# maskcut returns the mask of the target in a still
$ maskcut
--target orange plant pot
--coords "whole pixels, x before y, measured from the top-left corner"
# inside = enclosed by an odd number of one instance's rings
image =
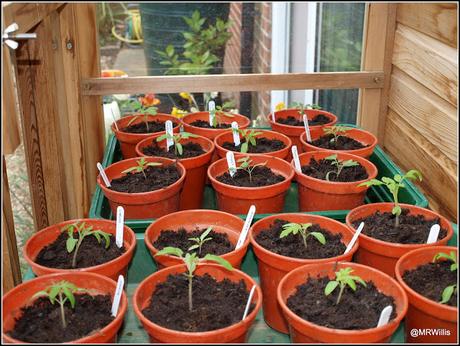
[[[178,210],[179,209],[180,195],[185,179],[186,171],[183,165],[179,162],[170,159],[158,157],[145,157],[147,162],[158,162],[164,164],[176,164],[181,174],[179,180],[169,186],[158,190],[140,193],[127,193],[114,191],[106,187],[99,173],[97,179],[97,183],[103,191],[109,202],[113,215],[116,215],[116,210],[118,206],[123,206],[125,213],[125,218],[130,219],[135,219],[156,218]],[[121,172],[138,164],[135,162],[141,158],[137,157],[117,162],[104,169],[109,181],[126,175]]]
[[[399,203],[402,209],[409,209],[409,214],[414,215],[422,215],[428,219],[440,218],[440,224],[441,228],[447,229],[447,235],[443,239],[431,244],[404,244],[387,242],[370,237],[362,233],[360,235],[360,247],[356,255],[356,262],[364,264],[373,267],[386,273],[391,276],[395,276],[395,267],[398,260],[404,255],[412,250],[440,245],[446,245],[453,235],[453,229],[451,223],[444,217],[433,211],[412,205]],[[393,207],[393,203],[373,203],[360,206],[350,211],[346,218],[346,223],[351,230],[356,231],[352,224],[355,220],[370,216],[378,211],[383,212],[391,212]]]
[[[245,222],[239,217],[220,211],[199,209],[201,210],[189,210],[173,213],[162,217],[154,221],[146,230],[144,241],[152,256],[160,269],[166,267],[182,264],[182,260],[175,256],[167,255],[155,256],[159,250],[152,245],[158,238],[162,230],[168,229],[177,230],[182,227],[189,231],[193,230],[197,228],[202,229],[212,226],[214,232],[224,233],[228,236],[230,243],[236,246],[239,236]],[[238,250],[234,250],[221,256],[223,258],[230,262],[233,267],[239,269],[243,258],[245,256],[249,242],[249,238],[246,238],[245,242]]]
[[[388,343],[393,333],[395,332],[406,313],[408,308],[408,299],[404,291],[394,279],[387,275],[375,269],[354,263],[344,262],[337,263],[325,263],[305,265],[292,271],[283,278],[278,286],[277,295],[277,299],[288,322],[291,340],[296,343]],[[396,312],[396,318],[390,321],[384,326],[361,330],[351,330],[335,329],[317,325],[303,319],[291,311],[286,304],[287,299],[296,292],[296,287],[304,283],[308,277],[322,277],[327,275],[331,279],[335,277],[335,272],[345,267],[352,267],[354,271],[353,275],[359,276],[366,281],[372,281],[380,292],[388,296],[392,296],[395,300]]]
[[[2,301],[3,310],[2,314],[3,318],[2,342],[11,343],[23,344],[24,342],[10,337],[4,333],[13,329],[15,324],[15,319],[21,317],[21,308],[27,306],[32,302],[34,294],[61,280],[66,280],[80,287],[91,290],[91,294],[95,295],[100,294],[110,294],[113,300],[116,287],[116,282],[104,276],[95,273],[85,272],[63,272],[43,276],[27,281],[17,286],[3,296]],[[91,344],[102,343],[115,343],[117,338],[117,333],[121,326],[127,310],[127,296],[123,290],[120,302],[118,313],[114,320],[106,326],[90,335],[84,337],[73,341],[70,343],[87,343]]]
[[[255,164],[267,162],[267,166],[275,173],[284,176],[286,180],[272,185],[260,187],[241,187],[229,185],[220,182],[215,178],[221,175],[228,171],[227,159],[221,159],[211,164],[208,170],[208,176],[216,193],[218,209],[233,214],[246,214],[251,205],[255,205],[257,213],[274,213],[281,212],[284,206],[285,196],[294,176],[294,170],[289,163],[281,159],[265,155],[252,155],[253,164]]]
[[[437,343],[441,344],[457,342],[458,324],[458,308],[439,303],[423,296],[408,286],[404,281],[402,277],[406,271],[415,269],[419,266],[432,262],[435,255],[439,252],[449,253],[453,250],[457,255],[458,251],[457,247],[441,246],[422,248],[408,252],[398,260],[395,269],[396,278],[407,294],[409,301],[409,306],[405,321],[405,330],[406,342],[415,343]],[[450,335],[411,335],[412,329],[419,329],[444,330],[444,333]]]
[[[376,137],[370,132],[361,129],[353,128],[346,132],[346,136],[355,139],[363,144],[368,146],[364,148],[352,150],[332,150],[314,146],[306,140],[306,135],[304,131],[300,137],[300,141],[304,152],[318,151],[322,151],[326,150],[335,153],[347,153],[359,156],[366,158],[369,158],[372,154],[378,141]],[[313,141],[325,135],[324,130],[325,127],[311,130],[311,137]]]
[[[204,332],[186,332],[168,329],[150,321],[140,312],[149,305],[151,298],[152,292],[156,289],[157,285],[165,281],[169,275],[185,273],[186,269],[185,265],[179,265],[165,268],[152,274],[139,284],[134,293],[133,300],[133,308],[136,315],[149,335],[150,343],[191,343],[195,344],[204,343],[244,343],[247,339],[247,334],[261,306],[262,296],[260,288],[252,278],[243,272],[236,269],[229,271],[221,266],[213,264],[199,264],[194,275],[201,276],[208,273],[218,281],[225,279],[229,279],[233,282],[239,282],[242,278],[249,290],[256,284],[256,287],[252,301],[256,304],[255,308],[244,320],[230,326],[216,330]]]
[[[336,157],[340,160],[347,160],[351,159],[359,163],[365,168],[368,175],[368,179],[354,182],[333,182],[315,178],[299,172],[295,169],[295,178],[298,184],[298,195],[299,211],[345,210],[352,209],[363,204],[368,187],[364,186],[358,187],[360,183],[367,181],[376,177],[378,173],[377,167],[371,162],[361,157],[345,153],[338,153]],[[329,151],[316,151],[299,154],[299,158],[301,166],[308,165],[312,158],[319,160],[334,154]],[[294,167],[294,161],[290,163]]]
[[[278,285],[283,277],[289,272],[297,268],[306,264],[313,264],[317,265],[328,262],[347,261],[351,261],[354,253],[358,250],[358,240],[347,254],[325,259],[302,259],[283,256],[272,252],[258,244],[255,239],[258,234],[264,229],[268,229],[275,219],[282,219],[290,222],[303,223],[311,223],[318,224],[323,228],[334,234],[341,233],[343,242],[348,245],[354,235],[345,225],[332,219],[321,216],[296,213],[286,213],[266,217],[256,222],[250,229],[249,236],[254,252],[258,260],[258,269],[262,291],[264,296],[263,305],[264,318],[267,324],[272,328],[283,333],[288,333],[288,325],[282,313],[281,308],[276,299]]]
[[[179,159],[179,162],[186,168],[186,176],[180,198],[179,210],[196,209],[201,208],[203,200],[204,188],[207,175],[207,169],[211,160],[214,150],[214,143],[210,140],[201,136],[197,138],[190,138],[181,140],[181,144],[190,143],[199,143],[205,152],[204,154],[195,157]],[[151,145],[162,133],[143,140],[136,145],[136,154],[139,156],[147,156],[143,152],[144,148]],[[166,146],[166,139],[157,144],[164,149]]]
[[[113,235],[110,240],[115,242],[116,230],[116,221],[89,219],[76,219],[62,222],[48,227],[41,230],[28,239],[24,247],[23,256],[30,266],[35,275],[39,276],[57,273],[63,274],[68,272],[73,273],[86,272],[90,272],[106,276],[116,281],[119,275],[126,277],[128,266],[133,256],[136,245],[136,239],[135,234],[130,228],[125,225],[124,227],[123,244],[126,251],[120,256],[108,262],[98,265],[85,268],[69,269],[61,269],[42,266],[35,262],[37,256],[42,249],[55,241],[62,232],[62,228],[76,222],[83,222],[87,225]]]
[[[165,132],[165,131],[158,132],[154,133],[132,133],[121,131],[126,127],[127,127],[132,118],[136,116],[136,114],[133,115],[125,116],[120,119],[116,121],[119,131],[115,125],[115,123],[111,124],[111,129],[120,143],[120,146],[123,158],[126,159],[137,157],[135,149],[136,145],[142,140],[152,136],[156,134],[161,134]],[[151,121],[158,120],[164,122],[170,120],[177,126],[173,126],[173,132],[179,132],[180,120],[177,118],[167,114],[159,113],[156,115],[152,116],[147,119]],[[130,124],[131,125],[137,124],[143,122],[143,117],[139,117],[139,119],[137,119]]]
[[[289,137],[279,133],[273,131],[263,130],[258,130],[257,128],[256,132],[261,132],[261,134],[256,136],[256,138],[264,137],[271,140],[280,140],[285,144],[285,148],[276,151],[263,153],[265,155],[286,159],[291,150],[292,142]],[[233,135],[230,129],[228,132],[223,133],[217,136],[214,141],[219,158],[225,158],[226,154],[229,150],[224,148],[222,145],[226,142],[230,142],[233,143]],[[233,152],[236,154],[241,154],[246,156],[261,155],[254,153],[243,153]],[[244,139],[240,136],[242,144]]]

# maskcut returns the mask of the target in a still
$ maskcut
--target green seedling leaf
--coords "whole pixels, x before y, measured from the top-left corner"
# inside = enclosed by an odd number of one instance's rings
[[[441,299],[440,303],[443,304],[444,304],[448,303],[452,296],[456,290],[457,289],[457,285],[450,285],[452,286],[448,286],[443,290]]]
[[[318,232],[310,232],[309,235],[315,237],[318,241],[319,242],[323,245],[327,244],[326,243],[326,239],[322,233]]]
[[[166,255],[171,255],[176,256],[182,258],[183,256],[183,252],[181,249],[173,247],[166,247],[156,253],[155,256]]]
[[[233,270],[233,268],[231,264],[226,260],[221,257],[215,255],[209,254],[208,254],[202,259],[205,260],[213,261],[221,265],[227,269],[228,270]]]
[[[326,296],[330,295],[337,287],[338,285],[339,287],[339,282],[337,281],[329,281],[325,288],[325,290],[324,292]]]
[[[68,253],[70,253],[75,249],[77,242],[78,244],[78,239],[72,238],[74,237],[68,237],[66,241],[66,248]]]

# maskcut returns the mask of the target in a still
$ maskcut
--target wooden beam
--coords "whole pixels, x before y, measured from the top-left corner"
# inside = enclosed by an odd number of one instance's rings
[[[2,6],[2,10],[4,17],[5,27],[15,22],[17,23],[19,28],[18,32],[23,33],[27,32],[31,30],[46,17],[52,12],[62,7],[66,3],[47,3],[43,4],[38,2],[34,3],[19,3],[10,3]]]
[[[384,71],[383,89],[361,89],[359,98],[357,122],[359,126],[375,134],[379,141],[383,141],[385,129],[385,119],[387,112],[388,97],[390,85],[391,65],[396,17],[396,4],[390,3],[367,3],[366,9],[361,70],[370,71]]]
[[[310,73],[266,74],[207,75],[133,77],[123,78],[89,78],[82,81],[82,95],[95,95],[128,94],[147,92],[164,93],[169,93],[185,91],[190,92],[205,92],[218,91],[222,92],[233,91],[289,90],[322,89],[344,89],[363,88],[378,89],[383,87],[383,72],[377,70],[370,72],[332,72]]]

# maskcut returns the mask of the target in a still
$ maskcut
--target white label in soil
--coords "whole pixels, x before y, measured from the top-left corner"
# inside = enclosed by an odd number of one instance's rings
[[[389,322],[393,309],[394,308],[390,305],[388,306],[387,306],[382,310],[377,326],[378,327],[385,325]]]
[[[226,157],[228,165],[229,173],[232,178],[236,172],[236,164],[234,156],[234,154],[231,150],[226,153]]]
[[[238,123],[235,121],[234,120],[231,124],[233,137],[234,144],[235,146],[239,146],[241,142],[240,141],[239,131],[238,127]]]
[[[276,108],[274,108],[272,112],[272,121],[275,122],[275,116]]]
[[[256,207],[252,204],[248,212],[243,228],[240,234],[235,250],[239,249],[244,243],[247,237],[248,232],[252,222],[254,216],[256,211]]]
[[[104,182],[107,187],[111,187],[110,181],[105,173],[104,169],[100,163],[98,161],[97,166],[97,167]]]
[[[213,126],[213,122],[215,114],[215,103],[212,99],[208,104],[209,118],[209,122],[210,126]]]
[[[303,115],[303,120],[305,129],[307,142],[311,142],[311,136],[308,122],[308,118],[306,114]]]
[[[243,316],[242,320],[244,320],[246,317],[248,313],[249,309],[252,299],[254,293],[256,288],[256,285],[253,285],[253,287],[251,289],[248,299]]]
[[[124,277],[121,275],[119,275],[118,279],[115,293],[112,305],[111,312],[112,316],[116,317],[118,310],[124,285]]]
[[[438,239],[439,234],[440,230],[440,226],[439,224],[435,224],[430,228],[430,232],[428,237],[427,244],[431,244],[436,242]]]
[[[174,143],[174,142],[172,138],[173,134],[173,125],[171,120],[167,120],[165,123],[165,126],[166,134],[168,134],[168,136],[166,140],[166,148],[168,152],[169,150],[169,149]]]
[[[361,222],[347,247],[344,253],[345,254],[349,252],[351,250],[359,236],[363,229],[365,224],[363,223],[365,222]]]
[[[294,162],[295,167],[297,171],[301,173],[301,166],[298,153],[297,146],[295,145],[293,145],[291,149]]]
[[[124,209],[121,205],[117,207],[116,227],[116,245],[120,248],[122,247],[123,243],[124,223]]]

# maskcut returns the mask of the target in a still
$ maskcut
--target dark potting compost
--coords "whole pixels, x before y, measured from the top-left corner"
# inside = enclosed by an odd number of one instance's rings
[[[287,146],[282,141],[275,139],[270,139],[263,137],[256,139],[256,146],[248,145],[248,153],[264,153],[277,151],[282,149]],[[236,146],[231,142],[224,142],[222,146],[226,149],[231,151],[240,152],[241,146],[242,144]]]
[[[376,327],[382,310],[389,305],[393,306],[392,320],[396,317],[395,309],[394,298],[386,295],[378,291],[373,282],[366,282],[367,288],[358,283],[355,292],[348,285],[344,291],[339,304],[335,305],[339,294],[339,288],[335,289],[329,296],[324,295],[324,290],[327,284],[330,280],[328,277],[314,278],[309,277],[304,284],[297,286],[295,294],[291,295],[287,300],[287,307],[292,311],[303,319],[321,326],[337,329],[354,330],[359,330],[372,328]]]
[[[196,121],[190,123],[190,125],[197,127],[204,128],[217,129],[221,129],[230,128],[231,126],[231,124],[227,123],[219,123],[214,127],[209,124],[209,121],[200,120],[196,120]]]
[[[144,169],[145,177],[142,172],[133,173],[129,172],[124,176],[112,180],[110,189],[120,192],[129,193],[137,193],[154,191],[171,185],[181,178],[181,174],[175,165],[172,164],[167,166],[150,166]]]
[[[215,178],[220,182],[229,185],[244,187],[258,187],[272,185],[280,182],[286,180],[283,176],[275,173],[269,168],[265,166],[258,166],[254,168],[251,174],[251,179],[248,172],[243,170],[239,170],[235,173],[233,177],[227,172]]]
[[[311,158],[309,164],[301,167],[302,169],[302,173],[317,179],[326,180],[326,176],[330,171],[329,177],[329,181],[336,182],[352,182],[364,180],[368,178],[368,175],[365,168],[360,164],[356,166],[344,167],[341,171],[339,176],[337,176],[337,167],[331,163],[332,161],[324,159],[316,160],[315,158]]]
[[[377,212],[367,217],[361,218],[352,222],[353,226],[357,228],[361,222],[366,222],[362,232],[366,235],[376,239],[392,243],[411,244],[421,244],[426,243],[431,227],[436,223],[440,224],[440,218],[428,220],[422,215],[409,215],[409,209],[402,209],[401,215],[399,217],[399,227],[395,227],[395,216],[390,212]],[[442,239],[447,236],[447,229],[441,228],[438,239]]]
[[[309,126],[313,126],[322,125],[329,123],[332,121],[330,118],[323,114],[317,114],[310,120],[309,118],[308,122]],[[293,126],[304,126],[303,119],[299,120],[296,117],[292,116],[287,116],[289,117],[276,119],[277,122],[283,124]]]
[[[134,124],[128,126],[122,129],[123,132],[134,133],[153,133],[158,132],[165,131],[165,121],[162,121],[157,120],[153,121],[148,121],[148,129],[146,124],[144,121]],[[174,122],[173,123],[173,127],[176,127],[178,124]]]
[[[193,309],[190,313],[188,306],[188,279],[183,275],[169,275],[166,281],[157,285],[150,302],[149,306],[142,311],[146,318],[159,325],[169,329],[190,332],[201,332],[219,329],[229,326],[241,321],[249,294],[249,290],[243,280],[239,282],[233,282],[227,279],[216,281],[211,275],[206,274],[202,276],[193,276]],[[251,304],[249,313],[255,308],[255,304]]]
[[[207,230],[198,228],[190,232],[181,227],[177,231],[171,230],[162,230],[159,237],[153,242],[154,247],[159,250],[161,250],[165,247],[173,247],[180,248],[185,253],[189,252],[188,249],[193,245],[197,243],[188,239],[191,238],[201,237],[199,236]],[[221,255],[231,251],[235,248],[230,242],[227,234],[216,232],[213,229],[208,235],[211,239],[211,240],[204,242],[201,248],[201,253],[198,253],[199,249],[192,250],[190,253],[197,253],[198,257],[203,257],[207,254]]]
[[[453,263],[449,261],[440,261],[435,263],[429,263],[421,265],[414,269],[405,272],[402,277],[406,284],[418,293],[429,299],[440,303],[443,291],[446,287],[457,283],[457,271],[451,271],[449,266]],[[447,303],[450,306],[457,306],[457,293],[456,290]]]
[[[307,248],[305,248],[302,238],[300,234],[290,234],[283,238],[279,237],[283,229],[282,228],[283,225],[289,223],[289,221],[276,219],[272,225],[267,229],[261,231],[255,238],[258,244],[272,252],[281,255],[294,258],[309,259],[331,258],[343,254],[347,246],[341,240],[343,235],[339,234],[334,234],[322,228],[317,224],[313,224],[308,230],[308,232],[319,232],[323,234],[326,239],[326,244],[322,245],[318,240],[311,236],[307,238]]]
[[[76,262],[76,268],[85,268],[102,264],[110,261],[120,256],[126,251],[124,245],[120,248],[116,245],[114,236],[110,236],[110,245],[106,250],[104,238],[99,244],[95,236],[86,236],[83,240],[78,250]],[[68,269],[72,269],[72,261],[75,250],[69,253],[66,248],[66,242],[68,238],[67,232],[62,232],[55,241],[41,249],[36,258],[35,262],[40,265],[51,268]],[[76,239],[79,236],[75,235]]]
[[[74,310],[70,307],[70,303],[66,303],[64,308],[67,325],[64,331],[61,321],[60,305],[58,303],[52,304],[48,298],[44,297],[37,298],[32,305],[22,308],[22,315],[16,321],[14,329],[8,333],[11,337],[25,342],[36,343],[60,343],[75,340],[86,336],[108,325],[114,318],[111,314],[111,306],[112,304],[110,295],[98,295],[92,296],[88,294],[75,294],[76,301]]]
[[[338,137],[336,141],[330,142],[335,136],[331,134],[327,134],[329,135],[324,135],[315,140],[311,141],[311,145],[322,148],[326,149],[337,150],[350,150],[361,149],[369,146],[370,145],[365,145],[360,142],[355,140],[352,138],[342,135]]]
[[[191,142],[186,143],[182,144],[183,151],[182,155],[176,155],[175,151],[175,147],[176,146],[172,145],[167,152],[164,147],[160,147],[154,139],[151,146],[144,147],[142,151],[145,155],[152,156],[157,156],[164,157],[172,159],[182,159],[194,157],[204,154],[205,152],[200,144]]]

